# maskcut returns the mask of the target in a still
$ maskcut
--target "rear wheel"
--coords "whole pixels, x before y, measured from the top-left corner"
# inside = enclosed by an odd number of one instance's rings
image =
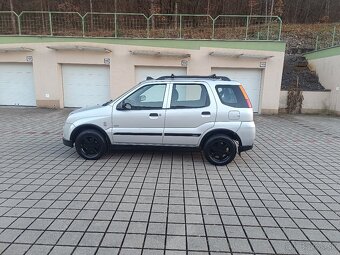
[[[104,136],[99,132],[97,130],[89,129],[90,130],[85,130],[80,133],[76,138],[75,142],[75,146],[77,151],[80,156],[86,159],[95,160],[100,158],[107,150],[107,144]]]
[[[235,157],[237,152],[237,148],[235,143],[232,139],[225,135],[214,135],[208,139],[204,145],[203,150],[205,156],[208,161],[214,165],[225,165],[231,162]]]

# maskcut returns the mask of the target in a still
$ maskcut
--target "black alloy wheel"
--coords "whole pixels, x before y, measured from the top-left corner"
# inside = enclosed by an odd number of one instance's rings
[[[205,156],[208,161],[214,165],[219,165],[219,166],[228,164],[229,163],[235,158],[237,151],[236,145],[234,141],[232,139],[225,135],[214,135],[207,140],[203,148],[203,151]]]
[[[79,155],[85,159],[95,160],[98,159],[106,152],[107,148],[107,144],[105,139],[101,133],[96,130],[90,129],[88,130],[82,131],[76,138],[75,142],[75,146],[77,151]]]

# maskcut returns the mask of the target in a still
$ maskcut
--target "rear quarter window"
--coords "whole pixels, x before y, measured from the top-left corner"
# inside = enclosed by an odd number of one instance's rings
[[[222,104],[232,107],[239,108],[248,108],[248,105],[245,99],[239,86],[235,85],[217,85],[216,88],[217,93]]]

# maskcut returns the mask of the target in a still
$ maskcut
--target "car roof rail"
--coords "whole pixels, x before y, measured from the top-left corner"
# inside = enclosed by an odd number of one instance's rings
[[[228,77],[224,76],[218,76],[215,74],[210,75],[206,76],[192,75],[182,75],[176,76],[178,75],[171,74],[171,76],[162,76],[157,78],[156,80],[160,80],[175,79],[181,79],[185,78],[194,79],[211,79],[215,80],[230,81],[230,79]]]

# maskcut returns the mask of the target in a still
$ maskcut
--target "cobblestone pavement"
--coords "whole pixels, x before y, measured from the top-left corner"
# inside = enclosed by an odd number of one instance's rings
[[[253,150],[243,154],[226,167],[215,167],[204,161],[199,151],[157,150],[116,151],[97,161],[85,161],[76,154],[75,149],[63,146],[61,140],[61,128],[69,111],[26,108],[0,108],[0,128],[1,136],[0,159],[0,253],[9,254],[206,254],[340,254],[340,118],[315,116],[256,116],[257,130],[257,139]]]

